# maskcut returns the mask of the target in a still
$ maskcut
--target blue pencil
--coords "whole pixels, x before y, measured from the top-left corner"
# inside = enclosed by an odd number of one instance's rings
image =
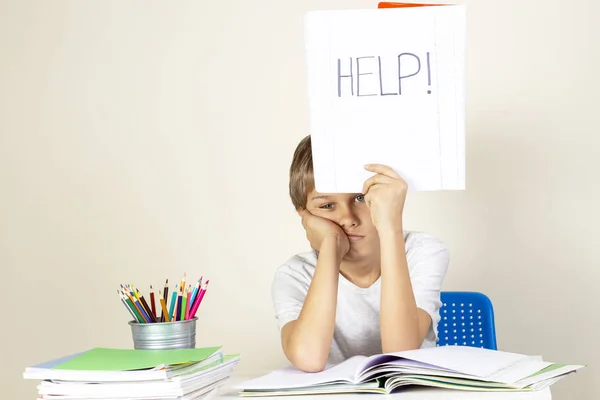
[[[144,320],[145,318],[145,322],[149,323],[152,321],[149,315],[148,315],[140,301],[134,296],[133,297],[135,301],[135,304],[139,310],[142,313]]]
[[[195,296],[196,296],[200,286],[201,286],[202,282],[202,276],[198,281],[196,285],[193,290],[191,297],[191,299],[190,301],[192,305],[194,302]]]
[[[177,303],[176,320],[179,321],[181,320],[181,315],[182,299],[182,295],[180,292],[177,297],[178,297]]]
[[[171,318],[171,321],[175,321],[175,315],[174,313],[175,309],[175,305],[177,298],[178,286],[177,284],[175,290],[172,294],[170,306],[169,310],[169,314]]]

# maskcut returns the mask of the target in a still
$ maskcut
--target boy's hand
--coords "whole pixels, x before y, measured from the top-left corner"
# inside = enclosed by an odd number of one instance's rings
[[[336,244],[336,249],[340,257],[344,257],[348,252],[350,247],[348,238],[339,225],[325,218],[319,217],[312,214],[307,210],[301,210],[297,213],[302,217],[302,224],[306,232],[306,235],[313,249],[319,251],[324,240],[328,238],[334,239]]]
[[[402,217],[408,185],[393,169],[387,166],[379,164],[367,164],[364,169],[377,174],[365,181],[363,188],[363,193],[365,196],[365,201],[369,207],[373,223],[380,233],[385,230],[395,230],[402,229]]]

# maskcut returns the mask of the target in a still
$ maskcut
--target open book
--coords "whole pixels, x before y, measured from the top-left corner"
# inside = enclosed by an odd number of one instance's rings
[[[566,365],[547,362],[538,357],[465,346],[443,346],[437,347],[371,356],[356,356],[318,373],[304,373],[292,368],[281,369],[264,376],[244,382],[236,387],[242,396],[274,396],[306,394],[361,393],[377,393],[388,394],[403,386],[416,385],[474,391],[522,391],[539,390],[549,386],[565,376],[583,367],[582,365]]]

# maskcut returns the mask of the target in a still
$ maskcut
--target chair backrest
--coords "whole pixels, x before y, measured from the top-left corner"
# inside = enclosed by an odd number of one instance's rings
[[[441,292],[441,299],[442,305],[440,309],[440,321],[438,325],[438,346],[452,345],[478,347],[497,350],[493,307],[491,301],[486,295],[476,292]]]

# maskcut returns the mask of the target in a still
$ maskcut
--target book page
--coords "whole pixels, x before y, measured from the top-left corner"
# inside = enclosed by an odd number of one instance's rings
[[[443,369],[482,378],[487,378],[493,374],[506,369],[521,361],[531,358],[528,356],[519,354],[466,346],[442,346],[430,348],[372,356],[362,365],[361,370],[364,370],[366,366],[380,363],[383,359],[387,360],[392,356],[399,359],[403,358],[438,367]]]
[[[366,357],[362,356],[355,356],[343,362],[318,373],[306,373],[291,367],[286,368],[274,371],[264,376],[244,382],[236,386],[236,389],[255,390],[296,388],[307,387],[337,382],[354,383],[354,376],[356,371],[364,361]]]

